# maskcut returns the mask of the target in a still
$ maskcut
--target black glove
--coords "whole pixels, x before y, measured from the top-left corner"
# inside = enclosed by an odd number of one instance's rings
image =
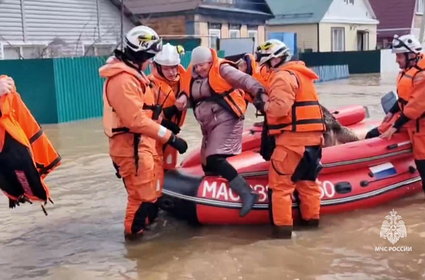
[[[165,108],[163,108],[163,111],[164,115],[167,119],[171,119],[174,115],[178,113],[179,111],[175,105],[173,105],[173,106]]]
[[[164,119],[161,121],[161,125],[172,131],[174,134],[178,134],[181,130],[181,129],[178,125],[171,121],[166,119]]]
[[[253,102],[253,104],[257,110],[264,114],[264,109],[265,103],[262,98],[262,95],[265,94],[264,92],[260,91],[255,95]]]
[[[152,115],[152,119],[154,120],[158,120],[160,115],[162,111],[162,106],[160,105],[153,105],[152,108],[153,113]]]
[[[173,133],[170,138],[167,142],[166,144],[168,144],[174,148],[181,154],[185,153],[188,147],[188,146],[185,140],[176,136]]]

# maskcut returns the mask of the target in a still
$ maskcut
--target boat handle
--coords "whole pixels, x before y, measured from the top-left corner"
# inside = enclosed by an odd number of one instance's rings
[[[403,141],[405,142],[395,143],[387,146],[387,149],[390,150],[394,149],[408,145],[412,144],[411,143],[410,141]]]

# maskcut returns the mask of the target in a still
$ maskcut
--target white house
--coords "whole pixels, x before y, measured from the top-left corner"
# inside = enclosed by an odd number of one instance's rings
[[[121,42],[121,13],[116,1],[108,0],[60,0],[56,1],[36,0],[0,0],[0,59],[10,59],[93,55],[107,55]],[[123,21],[124,33],[134,26],[130,19],[124,16]]]

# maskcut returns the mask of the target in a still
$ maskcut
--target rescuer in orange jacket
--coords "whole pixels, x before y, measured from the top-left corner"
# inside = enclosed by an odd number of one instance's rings
[[[347,127],[340,124],[339,122],[327,108],[321,105],[322,110],[324,114],[325,123],[326,127],[326,131],[324,134],[324,147],[334,146],[334,145],[357,141],[359,140],[358,136],[352,131]],[[267,68],[265,66],[261,67],[258,66],[253,55],[249,53],[234,55],[225,57],[232,61],[237,65],[239,70],[248,74],[254,77],[258,81],[265,86],[265,82],[262,76],[262,72],[266,72]],[[245,98],[248,102],[253,103],[251,95],[245,93]],[[264,146],[269,146],[267,142],[263,142]],[[262,147],[262,149],[267,149],[267,147]]]
[[[300,61],[289,61],[291,57],[289,50],[285,44],[278,40],[272,39],[259,46],[256,53],[257,59],[261,65],[266,65],[268,70],[264,76],[268,96],[254,99],[254,103],[264,104],[262,111],[266,114],[268,134],[275,137],[276,146],[271,156],[269,175],[269,182],[270,194],[269,198],[272,217],[274,235],[278,238],[291,238],[293,226],[292,211],[292,193],[297,190],[300,201],[300,211],[303,224],[316,227],[319,221],[320,203],[320,188],[316,180],[320,169],[321,149],[325,127],[324,117],[318,100],[318,96],[313,81],[319,77]]]
[[[396,60],[401,70],[397,79],[397,87],[398,101],[386,116],[384,120],[393,125],[388,125],[387,129],[379,136],[382,138],[390,139],[394,133],[402,128],[406,128],[412,144],[414,157],[417,168],[422,180],[422,186],[425,192],[425,70],[425,56],[423,52],[421,43],[412,35],[408,34],[399,37],[395,34],[392,44],[392,52],[396,54]]]
[[[157,198],[157,180],[154,168],[154,158],[157,154],[156,141],[169,144],[181,153],[185,152],[187,148],[186,142],[176,136],[169,130],[162,126],[154,120],[161,111],[156,102],[152,84],[143,72],[148,66],[155,54],[161,50],[161,40],[156,32],[147,26],[136,26],[125,35],[124,51],[115,50],[115,56],[108,61],[106,65],[100,68],[100,75],[107,79],[104,88],[104,108],[103,121],[105,133],[109,139],[109,152],[117,171],[117,175],[123,179],[128,195],[128,200],[125,221],[125,229],[124,233],[127,240],[133,240],[142,237],[145,230],[156,216],[156,208],[154,204]]]
[[[9,206],[12,208],[24,202],[39,201],[46,203],[50,198],[50,193],[44,179],[54,168],[60,164],[60,157],[43,131],[26,106],[17,92],[13,81],[10,77],[4,76],[0,76],[0,187],[9,199]]]
[[[169,129],[175,134],[179,133],[186,117],[186,110],[179,111],[175,105],[176,98],[181,90],[182,80],[184,79],[186,70],[180,63],[180,57],[182,49],[167,43],[163,47],[159,53],[154,56],[152,74],[148,77],[155,83],[156,103],[161,106],[162,112],[160,116],[161,120],[161,125]],[[175,168],[177,164],[177,151],[169,145],[164,145],[160,142],[157,142],[157,152],[158,154],[155,158],[155,168],[158,180],[157,197],[162,196],[162,191],[164,176],[164,171]]]

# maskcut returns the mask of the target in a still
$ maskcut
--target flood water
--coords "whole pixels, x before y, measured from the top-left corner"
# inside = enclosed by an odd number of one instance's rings
[[[24,205],[12,210],[8,209],[8,203],[4,196],[0,196],[0,280],[13,279],[126,279],[217,279],[221,280],[288,279],[425,279],[425,199],[423,193],[375,208],[322,217],[320,229],[315,231],[297,231],[292,240],[274,240],[269,238],[270,226],[209,226],[195,227],[162,214],[158,227],[149,233],[148,240],[136,245],[125,245],[123,238],[123,219],[126,200],[126,194],[121,181],[116,178],[107,151],[107,141],[103,133],[100,119],[79,122],[44,126],[46,132],[63,157],[63,165],[50,175],[47,181],[50,187],[55,204],[47,207],[48,217],[44,216],[39,205]],[[362,104],[368,106],[371,117],[382,118],[379,100],[384,93],[394,89],[394,76],[381,77],[377,75],[356,75],[348,79],[317,84],[322,103],[330,108],[351,104]],[[407,228],[407,236],[393,246],[410,247],[409,252],[376,252],[375,246],[392,246],[389,242],[379,237],[382,222],[392,209],[396,210],[403,220]],[[191,113],[181,135],[187,140],[193,150],[200,141],[199,128]],[[246,127],[256,120],[252,109],[246,121]]]

